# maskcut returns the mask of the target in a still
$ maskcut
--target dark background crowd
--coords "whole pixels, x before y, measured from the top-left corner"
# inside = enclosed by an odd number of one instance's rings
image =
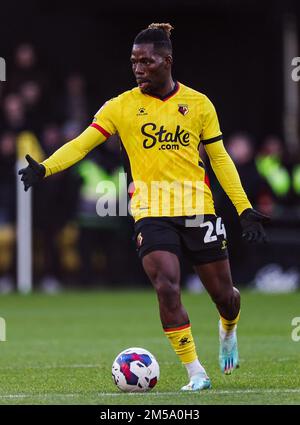
[[[0,31],[1,47],[0,56],[6,59],[6,81],[0,83],[0,291],[8,291],[16,285],[16,161],[18,141],[25,131],[38,140],[44,159],[66,142],[77,136],[92,120],[94,114],[106,100],[135,85],[130,67],[129,56],[134,36],[151,22],[170,22],[175,28],[173,33],[174,57],[174,78],[208,95],[215,104],[224,136],[224,143],[236,166],[247,194],[254,207],[273,218],[267,229],[270,241],[267,246],[253,248],[242,244],[238,216],[210,170],[217,212],[223,217],[226,225],[234,280],[239,285],[254,282],[258,270],[270,266],[274,277],[274,267],[280,268],[282,279],[299,270],[300,178],[299,148],[290,152],[283,131],[284,67],[282,48],[282,20],[285,12],[300,16],[296,2],[265,2],[261,4],[245,0],[242,7],[238,1],[216,2],[179,1],[143,4],[141,10],[138,2],[106,2],[78,4],[56,3],[46,6],[33,1],[20,4],[14,13],[14,3],[5,6]],[[110,287],[122,284],[143,286],[147,282],[136,255],[132,235],[132,219],[128,217],[99,218],[96,213],[96,184],[102,180],[117,181],[121,165],[117,138],[113,137],[71,169],[51,177],[41,186],[35,187],[33,196],[34,281],[36,286],[52,292],[62,286]],[[190,264],[183,264],[183,282],[188,282],[191,272]]]

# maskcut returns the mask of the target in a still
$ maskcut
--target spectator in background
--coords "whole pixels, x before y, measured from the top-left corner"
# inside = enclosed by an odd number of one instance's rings
[[[31,43],[23,43],[16,47],[14,58],[14,66],[8,80],[8,90],[19,90],[22,84],[29,81],[33,81],[37,82],[41,84],[44,80],[43,72],[41,70],[41,66],[38,62],[35,50]]]
[[[7,95],[4,99],[2,113],[3,118],[1,121],[1,131],[8,131],[19,132],[25,130],[27,126],[26,117],[26,113],[23,100],[20,95],[15,93],[12,93]]]
[[[263,142],[256,157],[256,163],[258,171],[262,177],[268,184],[272,192],[273,202],[272,214],[276,216],[284,214],[287,207],[289,214],[292,214],[293,205],[297,204],[296,199],[300,193],[297,192],[297,183],[298,167],[294,160],[287,157],[282,140],[278,137],[270,134]]]
[[[87,122],[89,118],[88,107],[88,103],[86,93],[86,82],[84,78],[78,73],[73,74],[69,75],[65,82],[65,89],[60,104],[61,112],[60,117],[63,117],[64,121],[70,122],[76,122],[81,128],[81,129],[85,128]]]
[[[15,194],[16,190],[15,165],[16,157],[15,159],[16,139],[14,133],[6,132],[0,137],[0,292],[8,292],[12,290],[14,285],[14,275],[15,243]]]
[[[44,98],[41,85],[38,81],[29,80],[21,84],[19,92],[23,102],[25,108],[26,114],[26,126],[38,136],[40,136],[41,128],[41,124],[45,119],[46,114],[45,107],[44,103],[42,99]]]
[[[41,122],[45,122],[45,118],[49,118],[51,107],[53,87],[48,91],[50,81],[38,60],[34,46],[30,43],[23,43],[16,47],[14,58],[14,67],[10,73],[10,77],[6,84],[6,93],[18,93],[22,100],[25,113],[25,124],[26,130],[34,131],[39,138],[41,129]]]

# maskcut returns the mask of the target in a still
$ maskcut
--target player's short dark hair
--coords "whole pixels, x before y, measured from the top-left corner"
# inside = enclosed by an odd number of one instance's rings
[[[155,48],[161,48],[169,50],[172,54],[172,43],[170,38],[171,32],[173,28],[169,23],[153,23],[148,26],[148,28],[143,30],[136,36],[134,40],[134,44],[142,44],[153,43]]]

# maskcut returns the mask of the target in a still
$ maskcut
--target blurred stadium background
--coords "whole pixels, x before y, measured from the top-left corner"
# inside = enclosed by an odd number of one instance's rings
[[[130,51],[135,34],[152,22],[170,22],[175,28],[173,33],[175,78],[209,96],[217,108],[226,146],[236,165],[247,193],[254,207],[273,217],[267,229],[270,241],[269,246],[259,247],[246,246],[241,242],[239,224],[233,208],[211,173],[217,211],[225,219],[234,281],[238,287],[253,286],[266,291],[294,291],[300,286],[300,184],[299,83],[292,80],[292,58],[300,56],[300,7],[298,1],[215,1],[201,0],[137,2],[100,1],[96,3],[87,1],[82,4],[63,2],[42,3],[30,0],[23,3],[7,2],[1,6],[0,55],[6,62],[6,80],[0,83],[0,292],[16,291],[18,256],[17,217],[24,215],[28,205],[18,211],[16,192],[16,170],[17,154],[24,141],[33,146],[40,145],[40,157],[46,157],[68,140],[72,139],[91,122],[93,115],[106,100],[135,85],[129,61]],[[148,284],[135,253],[135,247],[131,239],[132,222],[130,217],[99,218],[96,214],[96,183],[103,177],[115,181],[121,165],[116,138],[96,149],[78,165],[63,173],[53,176],[43,185],[34,189],[32,199],[32,239],[33,289],[51,292],[69,288],[111,288],[132,286],[142,288]],[[193,275],[189,264],[184,263],[182,281],[187,289],[201,291],[201,285]],[[21,256],[25,263],[31,262],[30,252]]]

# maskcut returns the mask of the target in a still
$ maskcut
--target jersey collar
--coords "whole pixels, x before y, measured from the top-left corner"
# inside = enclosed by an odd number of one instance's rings
[[[175,81],[175,84],[173,89],[168,93],[164,96],[155,95],[151,94],[147,94],[148,96],[153,97],[165,102],[166,101],[170,98],[172,97],[179,91],[180,85],[178,81]]]

